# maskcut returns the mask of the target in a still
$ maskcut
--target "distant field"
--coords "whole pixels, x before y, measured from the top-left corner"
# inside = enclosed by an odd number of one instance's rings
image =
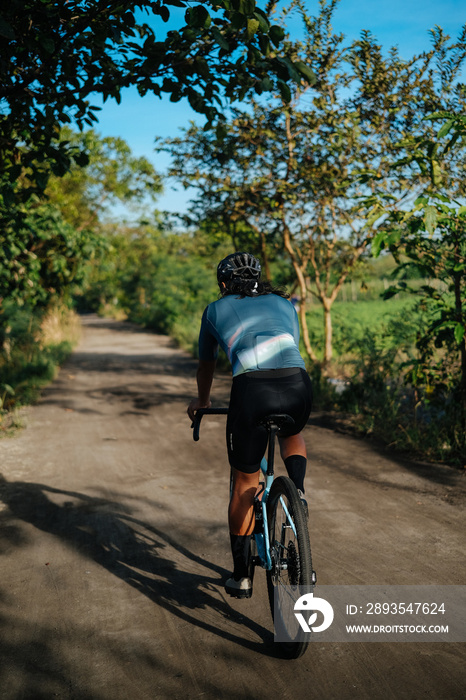
[[[379,298],[366,298],[359,292],[357,301],[336,301],[332,308],[333,339],[334,345],[334,359],[355,351],[350,347],[354,342],[363,344],[368,331],[378,336],[378,343],[383,346],[391,346],[411,336],[414,341],[416,329],[415,314],[406,312],[414,305],[413,297],[408,295],[392,298],[386,301]],[[199,314],[175,323],[172,329],[172,335],[183,348],[196,355],[201,312]],[[322,307],[316,302],[310,305],[308,313],[308,324],[312,344],[318,357],[322,357],[324,344],[324,327]]]
[[[403,297],[394,297],[385,301],[381,299],[373,299],[353,301],[336,301],[332,308],[332,316],[334,351],[334,357],[347,353],[350,347],[355,341],[363,343],[368,332],[377,335],[381,345],[391,345],[403,339],[415,338],[416,326],[413,309],[414,303],[413,297],[407,295]],[[309,307],[308,322],[311,341],[318,356],[322,353],[324,338],[323,311],[319,304],[315,303]]]

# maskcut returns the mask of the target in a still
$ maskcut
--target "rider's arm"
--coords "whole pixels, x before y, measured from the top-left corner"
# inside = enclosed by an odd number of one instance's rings
[[[200,408],[210,408],[211,404],[210,399],[210,391],[212,384],[216,362],[216,360],[199,360],[196,378],[197,378],[198,393],[198,397],[190,402],[187,411],[191,420],[194,420],[195,412]]]
[[[200,408],[209,408],[211,404],[210,401],[210,394],[218,352],[218,342],[211,331],[210,323],[207,318],[209,307],[207,307],[203,314],[199,339],[199,362],[196,376],[198,392],[198,398],[192,400],[189,405],[187,411],[189,416],[193,421],[195,412]]]
[[[203,407],[207,407],[207,404],[210,404],[210,392],[213,380],[216,363],[216,360],[207,361],[205,360],[199,360],[196,378],[197,378],[198,394],[198,398]]]

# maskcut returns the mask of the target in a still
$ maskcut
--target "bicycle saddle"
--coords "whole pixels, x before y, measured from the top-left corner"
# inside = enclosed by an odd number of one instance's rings
[[[279,431],[286,426],[293,425],[295,422],[293,418],[287,414],[270,414],[260,420],[258,424],[267,428],[275,427]]]

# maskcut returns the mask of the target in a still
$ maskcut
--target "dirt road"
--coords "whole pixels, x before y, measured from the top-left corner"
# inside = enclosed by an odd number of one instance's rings
[[[1,581],[0,696],[3,700],[72,699],[81,700],[216,699],[328,699],[464,698],[466,679],[464,645],[421,643],[314,644],[300,661],[279,659],[271,635],[263,572],[257,572],[253,599],[239,602],[224,596],[222,582],[231,568],[226,521],[228,471],[224,445],[224,418],[212,418],[203,425],[200,443],[193,444],[185,409],[194,389],[195,363],[163,337],[143,332],[132,325],[86,316],[82,342],[38,404],[26,412],[27,427],[17,437],[0,441],[0,527]],[[318,426],[315,416],[305,433],[310,455],[309,493],[311,544],[320,584],[464,584],[464,477],[458,471],[403,461],[371,445]],[[222,377],[213,387],[217,404],[228,398],[229,380]]]

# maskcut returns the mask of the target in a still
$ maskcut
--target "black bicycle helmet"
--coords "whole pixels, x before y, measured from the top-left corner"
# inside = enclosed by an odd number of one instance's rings
[[[229,255],[222,260],[218,265],[217,270],[217,279],[218,283],[225,282],[235,278],[244,279],[253,279],[258,280],[261,275],[261,266],[258,259],[246,252],[238,252]]]

